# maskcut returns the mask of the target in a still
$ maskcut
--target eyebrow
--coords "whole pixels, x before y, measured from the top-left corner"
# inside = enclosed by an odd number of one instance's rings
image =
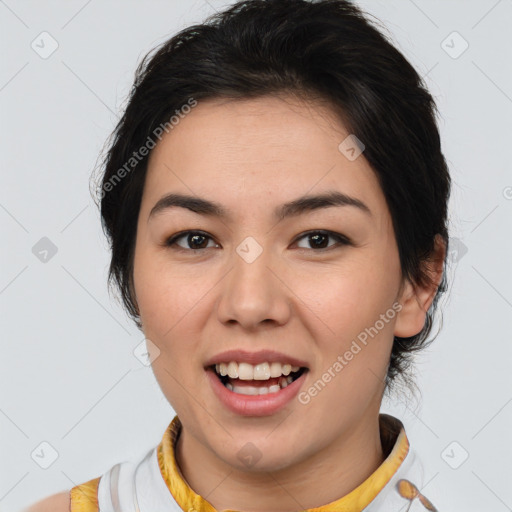
[[[274,217],[279,221],[289,217],[296,216],[315,210],[323,209],[331,207],[340,207],[351,206],[356,208],[368,215],[373,216],[367,205],[358,199],[347,195],[338,191],[329,191],[318,195],[305,195],[277,207],[274,211]],[[232,218],[232,212],[216,202],[208,200],[195,196],[172,193],[164,196],[158,200],[151,210],[148,218],[148,222],[154,216],[166,210],[177,207],[184,208],[201,215],[230,219]]]

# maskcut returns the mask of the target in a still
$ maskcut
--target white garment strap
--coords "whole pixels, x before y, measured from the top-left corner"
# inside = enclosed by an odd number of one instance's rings
[[[157,451],[156,447],[150,450],[143,458],[127,461],[117,464],[101,476],[98,488],[98,498],[99,512],[183,512],[168,489],[162,477],[158,462]]]
[[[118,483],[119,479],[120,464],[118,463],[111,469],[110,476],[110,486],[111,504],[114,512],[121,512],[119,501]]]
[[[98,489],[98,496],[99,512],[186,512],[179,506],[170,492],[162,476],[158,462],[156,446],[142,458],[117,464],[110,469],[101,477]],[[421,463],[414,451],[409,447],[409,451],[396,472],[375,498],[362,512],[396,512],[404,510],[411,512],[425,512],[423,505],[416,498],[412,503],[407,499],[400,496],[397,485],[402,478],[411,481],[420,491],[424,482],[424,471]]]

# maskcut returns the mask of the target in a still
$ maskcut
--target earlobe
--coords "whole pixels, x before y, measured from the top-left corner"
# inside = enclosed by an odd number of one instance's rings
[[[427,310],[430,304],[426,305],[429,301],[425,299],[426,291],[416,288],[407,280],[404,286],[401,296],[398,300],[403,307],[397,315],[394,331],[394,335],[398,337],[405,338],[413,336],[419,333],[423,328],[425,323]]]
[[[423,262],[428,278],[426,284],[412,284],[408,279],[404,282],[397,300],[403,306],[398,314],[394,330],[394,336],[405,338],[414,336],[422,330],[425,324],[427,312],[431,305],[436,294],[443,275],[443,269],[446,251],[446,246],[443,239],[440,235],[436,235],[435,246],[433,254],[430,260]]]

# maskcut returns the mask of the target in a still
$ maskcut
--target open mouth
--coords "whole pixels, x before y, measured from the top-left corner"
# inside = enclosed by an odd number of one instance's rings
[[[262,395],[276,393],[283,389],[302,376],[309,369],[305,367],[301,367],[293,371],[285,369],[280,376],[269,376],[266,378],[261,376],[257,379],[233,377],[220,374],[226,372],[221,370],[219,365],[210,365],[207,369],[212,371],[227,389],[235,393],[246,395]]]

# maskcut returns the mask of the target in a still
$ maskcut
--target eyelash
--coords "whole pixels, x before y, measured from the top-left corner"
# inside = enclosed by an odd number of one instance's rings
[[[177,246],[177,241],[182,238],[190,234],[199,235],[212,240],[214,239],[206,233],[201,231],[190,230],[177,233],[165,241],[164,246],[168,247],[181,252],[191,252],[196,253],[213,248],[191,249],[185,249],[182,247]],[[353,245],[349,238],[341,234],[325,230],[313,230],[304,233],[297,237],[294,243],[310,235],[318,234],[333,238],[338,242],[338,246]],[[336,248],[336,244],[325,248],[315,249],[314,248],[308,249],[300,248],[300,250],[311,250],[315,252],[325,252]]]

